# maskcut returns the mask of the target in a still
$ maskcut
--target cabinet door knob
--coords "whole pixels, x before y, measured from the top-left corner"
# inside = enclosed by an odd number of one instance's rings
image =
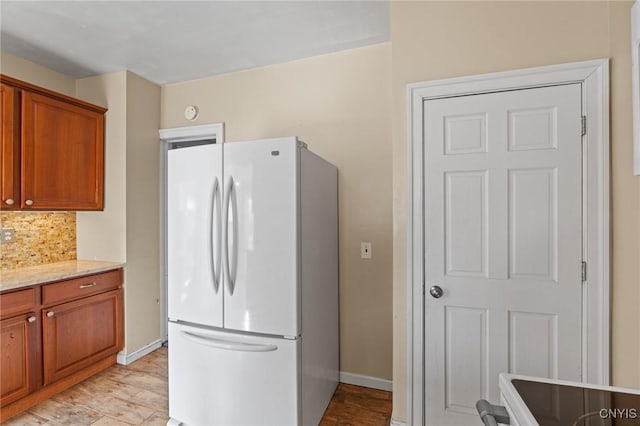
[[[29,323],[34,323],[36,321],[36,317],[34,316],[29,317],[27,320]]]
[[[29,199],[27,199],[26,201],[25,199],[25,203],[28,207],[29,206],[33,205],[33,201]]]
[[[4,202],[8,205],[12,205],[14,204],[14,200],[10,198],[8,199]]]
[[[46,316],[50,318],[54,316],[55,315],[54,311],[50,311],[48,312],[47,312]]]

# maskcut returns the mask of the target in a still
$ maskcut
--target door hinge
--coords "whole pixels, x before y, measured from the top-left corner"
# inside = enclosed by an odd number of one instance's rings
[[[584,261],[582,261],[582,280],[583,282],[587,280],[587,263]]]
[[[584,136],[586,135],[587,129],[586,125],[587,123],[587,117],[583,115],[581,118],[581,135]]]

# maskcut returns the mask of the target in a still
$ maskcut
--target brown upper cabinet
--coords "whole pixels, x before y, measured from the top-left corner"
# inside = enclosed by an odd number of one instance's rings
[[[0,173],[1,209],[6,210],[103,210],[104,186],[104,115],[106,109],[9,77],[2,75],[2,117]]]

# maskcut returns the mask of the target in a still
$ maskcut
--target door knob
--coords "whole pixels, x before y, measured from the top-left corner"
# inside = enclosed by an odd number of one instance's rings
[[[33,201],[29,199],[28,198],[25,202],[26,205],[29,206],[33,205]]]
[[[14,204],[14,200],[10,198],[8,199],[4,202],[8,205],[12,205]]]
[[[54,311],[50,311],[48,312],[47,312],[46,316],[49,318],[53,317],[55,315]]]
[[[443,291],[441,287],[436,285],[437,286],[432,286],[429,291],[430,295],[435,298],[439,298],[443,295]]]

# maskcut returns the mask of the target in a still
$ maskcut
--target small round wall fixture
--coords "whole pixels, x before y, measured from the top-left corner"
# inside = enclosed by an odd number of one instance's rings
[[[184,115],[187,120],[194,121],[198,116],[198,109],[196,106],[190,105],[185,108]]]

